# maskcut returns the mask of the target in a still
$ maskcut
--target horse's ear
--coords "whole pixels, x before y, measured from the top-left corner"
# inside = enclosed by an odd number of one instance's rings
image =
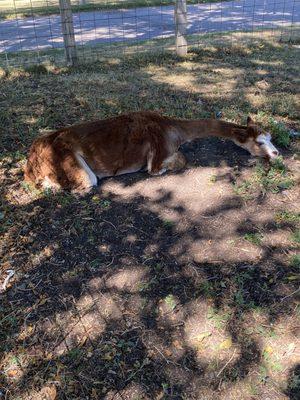
[[[252,125],[250,124],[254,124],[254,123],[253,119],[249,116],[247,118],[247,126]]]
[[[245,143],[247,141],[248,135],[246,130],[244,129],[236,128],[233,130],[234,138],[235,139],[241,143]]]

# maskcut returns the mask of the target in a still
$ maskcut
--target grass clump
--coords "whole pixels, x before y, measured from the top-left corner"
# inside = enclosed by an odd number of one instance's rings
[[[294,185],[294,181],[292,179],[289,175],[283,163],[280,158],[273,163],[271,167],[267,170],[260,164],[256,167],[253,178],[254,184],[256,183],[259,188],[264,192],[268,192],[277,193],[282,190],[290,189]]]
[[[286,168],[281,158],[279,158],[273,162],[270,168],[266,168],[259,162],[254,171],[251,177],[244,181],[240,183],[234,183],[234,192],[238,195],[242,197],[246,200],[251,199],[255,193],[255,192],[259,191],[264,194],[268,192],[275,193],[292,188],[294,185],[294,181],[289,173]]]
[[[284,223],[294,224],[298,224],[300,221],[300,213],[295,213],[290,211],[282,210],[275,215],[275,220],[278,225],[280,225]]]
[[[253,244],[257,246],[261,245],[262,239],[263,239],[263,235],[259,233],[248,233],[244,235],[244,239]]]
[[[171,311],[172,311],[176,308],[177,304],[177,302],[175,298],[172,294],[170,294],[164,299],[166,304]]]
[[[274,138],[274,140],[279,146],[288,147],[290,143],[290,137],[289,130],[282,122],[278,122],[276,121],[272,118],[270,118],[269,124],[271,132]]]
[[[300,244],[300,229],[297,229],[292,235],[292,240],[297,243]]]
[[[300,271],[300,254],[296,254],[292,256],[290,261],[290,265],[295,268],[298,268]]]

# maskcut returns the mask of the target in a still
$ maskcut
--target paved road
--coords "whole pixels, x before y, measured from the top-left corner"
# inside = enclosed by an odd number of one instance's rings
[[[150,39],[174,36],[174,8],[170,6],[122,10],[74,13],[74,23],[77,43],[93,45],[101,43],[126,42],[133,42]],[[300,2],[295,0],[242,0],[219,3],[194,5],[188,6],[188,33],[199,33],[223,31],[248,30],[254,28],[276,28],[300,22]],[[28,18],[17,20],[8,20],[0,22],[0,53],[24,50],[31,50],[64,47],[59,14],[45,17]]]

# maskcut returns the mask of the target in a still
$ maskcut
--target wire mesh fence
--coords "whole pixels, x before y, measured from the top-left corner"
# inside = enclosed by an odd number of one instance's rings
[[[201,45],[202,36],[218,37],[223,36],[236,41],[245,34],[249,37],[260,37],[267,34],[279,35],[288,40],[296,40],[299,36],[300,10],[300,0],[239,0],[233,1],[181,0],[0,0],[0,64],[6,66],[50,62],[74,64],[78,62],[93,60],[103,56],[114,54],[143,52],[151,50],[174,50],[181,55],[185,54],[189,45]]]

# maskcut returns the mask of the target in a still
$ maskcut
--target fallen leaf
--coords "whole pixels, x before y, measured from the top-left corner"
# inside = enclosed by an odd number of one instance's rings
[[[41,391],[40,392],[41,397],[42,395],[42,400],[56,400],[57,396],[57,391],[55,385],[51,385],[43,387]]]
[[[272,354],[273,352],[273,348],[270,346],[266,346],[266,349],[265,347],[264,352],[268,354]]]
[[[231,339],[227,339],[225,340],[219,345],[219,349],[224,350],[231,348],[232,344],[232,340]]]
[[[41,299],[38,304],[39,305],[43,305],[49,300],[46,298],[41,298]]]
[[[34,328],[32,325],[29,325],[27,329],[28,333],[31,334],[33,332]]]
[[[8,371],[7,374],[9,377],[14,377],[18,375],[18,369],[12,369]]]
[[[79,346],[83,346],[86,342],[88,338],[88,336],[84,335],[81,339],[79,345]]]
[[[206,347],[205,340],[206,339],[210,336],[211,336],[211,332],[204,332],[194,337],[194,340],[196,349],[200,351],[201,350],[205,347]]]
[[[200,342],[207,338],[207,337],[211,336],[211,332],[204,332],[200,334],[195,337],[195,340],[198,342]]]
[[[294,353],[294,351],[296,347],[295,343],[290,343],[288,346],[287,353],[291,354],[293,351]]]
[[[298,280],[299,279],[299,275],[290,275],[292,276],[288,276],[287,279],[290,281]]]
[[[173,343],[174,347],[178,349],[183,349],[182,345],[181,344],[178,340],[174,340]]]

